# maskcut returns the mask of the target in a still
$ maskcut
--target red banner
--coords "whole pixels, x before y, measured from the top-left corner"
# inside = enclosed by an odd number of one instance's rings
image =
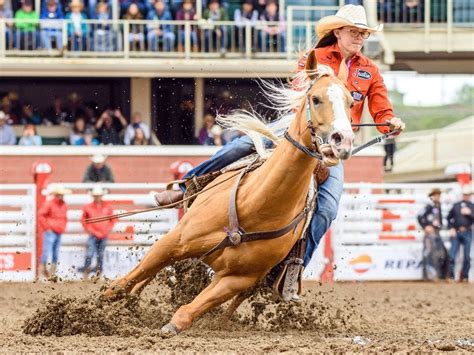
[[[31,270],[32,264],[32,256],[31,252],[26,252],[22,253],[18,252],[2,252],[0,255],[0,271],[24,271]]]

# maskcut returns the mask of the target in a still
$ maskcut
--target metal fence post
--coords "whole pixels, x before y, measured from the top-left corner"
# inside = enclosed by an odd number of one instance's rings
[[[287,58],[291,60],[293,49],[293,8],[294,7],[290,6],[287,9],[287,39],[288,37],[287,46]]]
[[[63,57],[66,52],[67,54],[68,49],[68,20],[61,20],[62,22],[62,41],[63,49],[61,54]]]
[[[453,0],[447,0],[447,52],[452,54],[453,50],[452,42],[453,40]]]
[[[5,57],[6,43],[6,26],[5,19],[0,19],[0,57]]]
[[[129,21],[124,21],[123,25],[124,27],[124,34],[123,38],[124,44],[123,46],[124,50],[124,58],[129,58],[130,51],[129,32]]]
[[[431,13],[431,0],[425,0],[425,7],[424,16],[425,16],[424,20],[425,40],[424,39],[425,46],[425,50],[424,48],[425,53],[429,53],[430,51],[430,42],[429,44],[430,38],[430,29],[431,19],[430,21]]]
[[[248,59],[250,59],[252,55],[252,28],[249,22],[247,22],[245,26],[245,57]]]
[[[188,22],[186,22],[185,25],[185,58],[188,59],[190,58],[191,54],[191,24]]]

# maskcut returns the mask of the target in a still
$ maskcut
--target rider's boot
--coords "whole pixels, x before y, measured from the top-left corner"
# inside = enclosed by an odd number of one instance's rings
[[[182,200],[184,196],[184,192],[180,190],[165,190],[154,195],[154,198],[157,206],[164,206],[178,202]],[[180,208],[179,204],[178,206],[173,206],[176,208]]]

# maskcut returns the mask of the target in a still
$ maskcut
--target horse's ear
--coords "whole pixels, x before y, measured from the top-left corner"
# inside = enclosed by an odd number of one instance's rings
[[[305,70],[308,76],[311,80],[315,79],[317,75],[317,60],[315,52],[315,50],[311,50],[308,54],[307,60],[306,61]]]

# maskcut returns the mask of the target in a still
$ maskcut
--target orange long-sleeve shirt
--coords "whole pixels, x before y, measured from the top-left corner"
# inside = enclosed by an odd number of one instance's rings
[[[55,197],[48,201],[42,206],[38,212],[38,217],[39,223],[41,227],[44,231],[51,230],[56,233],[61,234],[65,231],[67,223],[67,206],[63,200],[62,200]]]
[[[360,52],[348,60],[348,69],[349,73],[346,86],[350,92],[354,100],[354,105],[351,111],[352,117],[352,123],[360,123],[365,99],[368,98],[368,107],[375,123],[385,123],[385,121],[394,117],[393,108],[388,98],[388,92],[378,68],[371,60]],[[336,75],[338,74],[340,65],[342,60],[342,55],[336,42],[335,44],[325,47],[314,49],[318,64],[326,65],[332,68]],[[298,61],[298,70],[304,70],[307,58],[307,53]],[[376,127],[382,133],[387,133],[390,129],[387,127]]]

